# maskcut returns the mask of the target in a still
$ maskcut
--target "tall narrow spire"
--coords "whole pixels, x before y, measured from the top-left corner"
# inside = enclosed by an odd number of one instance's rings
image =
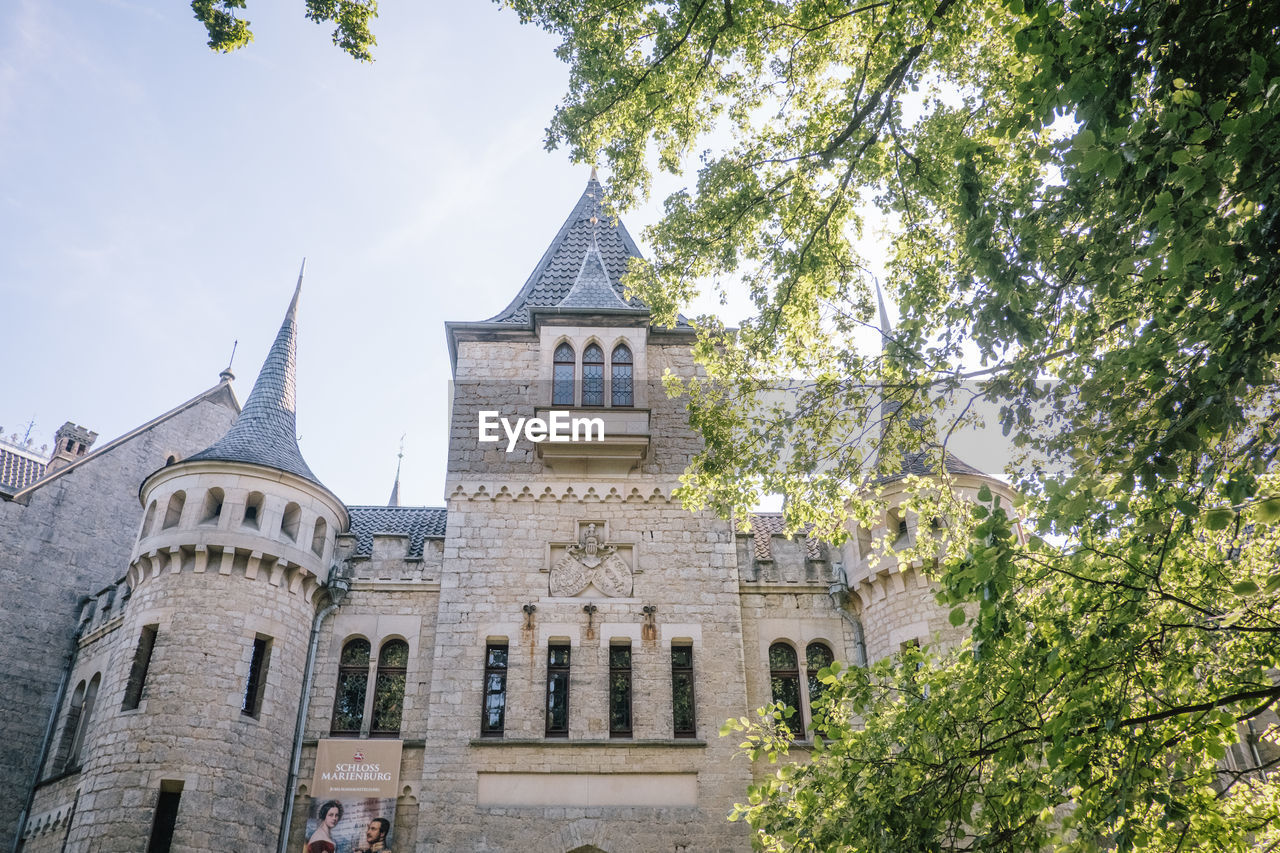
[[[390,497],[388,501],[388,506],[393,507],[401,507],[399,492],[400,492],[400,481],[401,467],[404,454],[404,435],[401,436],[400,447],[397,456],[397,468],[394,482]]]
[[[249,463],[289,472],[314,482],[319,482],[302,457],[296,437],[295,372],[297,325],[297,311],[303,275],[300,271],[297,285],[279,331],[238,419],[226,435],[208,449],[189,457],[189,461],[212,460]]]

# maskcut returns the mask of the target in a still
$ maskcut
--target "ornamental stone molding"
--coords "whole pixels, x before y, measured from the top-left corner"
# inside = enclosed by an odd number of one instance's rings
[[[493,501],[540,501],[590,503],[678,503],[671,495],[671,490],[656,486],[631,486],[623,485],[610,487],[603,484],[569,483],[541,483],[533,485],[468,482],[455,482],[447,491],[449,500]]]

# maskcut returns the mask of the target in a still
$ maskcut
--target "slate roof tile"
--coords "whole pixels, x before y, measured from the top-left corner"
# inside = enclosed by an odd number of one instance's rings
[[[404,535],[409,539],[408,558],[413,559],[421,558],[425,540],[444,538],[447,521],[447,510],[443,508],[386,506],[348,506],[350,522],[349,533],[357,538],[353,557],[371,557],[373,552],[373,538],[375,534]]]
[[[252,390],[237,420],[227,434],[212,446],[190,457],[187,461],[213,460],[249,463],[288,472],[315,483],[321,484],[301,455],[296,436],[295,383],[295,363],[297,328],[296,315],[302,276],[278,334],[266,358]]]

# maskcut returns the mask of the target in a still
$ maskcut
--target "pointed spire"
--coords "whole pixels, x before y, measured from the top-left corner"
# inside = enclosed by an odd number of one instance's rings
[[[621,281],[631,257],[640,257],[640,252],[621,221],[605,214],[603,189],[594,169],[588,182],[574,207],[520,291],[505,309],[484,322],[522,324],[530,323],[532,311],[561,305],[581,275],[586,254],[593,248],[606,273],[608,282],[614,292],[604,306],[578,306],[616,308],[638,313],[645,310],[639,302],[624,299]]]
[[[302,457],[297,441],[295,399],[295,369],[298,307],[302,278],[302,271],[280,329],[237,421],[223,438],[207,449],[190,457],[188,461],[213,460],[250,463],[289,472],[314,482],[320,483]]]
[[[887,341],[892,329],[887,313],[881,288],[877,280],[875,286],[879,315],[881,338],[881,347],[883,352],[885,340]]]
[[[401,505],[399,494],[400,490],[400,481],[401,467],[404,454],[404,435],[402,435],[400,442],[400,447],[397,456],[397,468],[393,488],[388,503],[388,507],[400,507]]]

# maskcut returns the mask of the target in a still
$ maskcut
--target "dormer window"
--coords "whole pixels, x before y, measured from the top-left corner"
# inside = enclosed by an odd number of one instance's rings
[[[599,345],[592,343],[583,350],[583,377],[582,406],[604,406],[604,362],[603,351]]]
[[[633,405],[633,360],[631,350],[624,344],[618,344],[613,350],[611,358],[611,405],[616,406],[628,407]]]
[[[574,405],[574,393],[575,353],[573,347],[567,343],[562,343],[557,346],[554,355],[553,390],[553,397],[552,404],[570,406]]]

